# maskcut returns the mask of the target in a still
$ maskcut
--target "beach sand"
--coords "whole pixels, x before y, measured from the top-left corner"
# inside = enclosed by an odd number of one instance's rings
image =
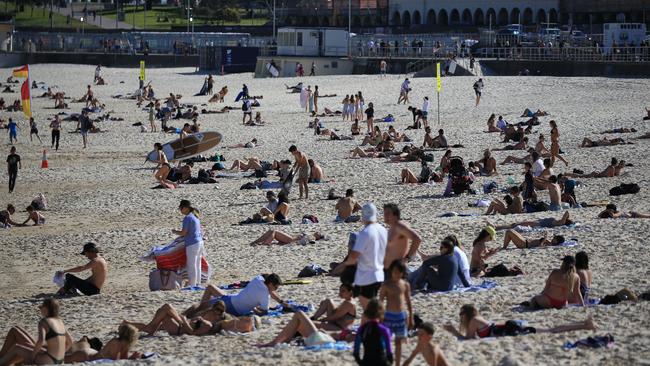
[[[216,149],[226,157],[226,165],[249,155],[268,160],[292,159],[287,148],[293,143],[323,167],[328,183],[310,185],[310,199],[291,201],[292,226],[233,226],[265,205],[264,192],[238,188],[253,179],[220,179],[217,185],[185,185],[175,190],[154,190],[153,165],[142,163],[155,142],[167,142],[176,136],[162,133],[141,133],[134,121],[148,125],[147,114],[130,101],[111,99],[111,95],[133,92],[137,87],[138,69],[102,69],[107,85],[92,88],[114,117],[124,117],[124,122],[103,122],[98,125],[109,132],[90,135],[90,147],[83,151],[80,135],[66,133],[75,129],[76,122],[64,122],[60,152],[49,151],[49,169],[40,169],[42,149],[49,146],[48,118],[55,113],[52,100],[33,97],[33,110],[44,144],[29,143],[27,124],[19,113],[1,113],[20,121],[18,152],[23,159],[15,194],[7,195],[5,169],[1,174],[0,205],[15,204],[18,220],[26,216],[24,209],[39,191],[45,194],[49,203],[46,226],[0,230],[0,334],[4,335],[11,325],[20,325],[35,334],[40,297],[57,290],[52,281],[54,271],[86,263],[78,253],[85,241],[97,242],[109,264],[109,278],[101,296],[62,299],[62,318],[74,337],[97,336],[106,341],[112,337],[122,319],[148,321],[159,306],[166,302],[183,309],[199,299],[200,293],[148,292],[148,273],[153,265],[137,260],[152,247],[173,240],[172,229],[179,228],[183,219],[177,208],[180,199],[190,199],[202,213],[208,257],[215,269],[211,283],[222,284],[249,279],[258,274],[276,272],[284,279],[295,278],[303,267],[313,262],[324,267],[346,256],[348,234],[361,228],[360,224],[334,224],[334,201],[324,200],[330,187],[340,194],[352,187],[361,202],[399,203],[403,217],[423,236],[423,252],[435,253],[443,236],[457,234],[469,254],[471,243],[487,220],[499,224],[560,215],[552,213],[503,216],[438,218],[446,211],[482,213],[484,209],[469,208],[467,203],[487,195],[441,198],[444,186],[397,185],[396,181],[403,167],[419,172],[419,163],[389,163],[382,159],[344,159],[357,141],[324,141],[307,128],[309,119],[299,107],[299,95],[287,93],[283,84],[296,84],[298,79],[253,79],[251,74],[215,76],[215,91],[228,84],[227,104],[236,108],[228,114],[202,115],[199,120],[203,129],[222,132],[225,146],[246,142],[256,136],[262,145],[254,149]],[[547,232],[579,239],[579,247],[502,251],[487,262],[521,266],[526,275],[496,279],[500,287],[486,292],[418,295],[412,297],[416,313],[436,326],[434,338],[452,364],[494,365],[563,364],[598,365],[644,364],[650,359],[650,306],[648,302],[519,313],[512,308],[541,291],[549,271],[560,266],[561,257],[582,250],[588,251],[594,275],[592,295],[598,298],[627,286],[637,293],[650,290],[647,243],[650,220],[595,220],[598,208],[571,209],[571,216],[582,224],[576,228],[559,228]],[[593,78],[487,77],[480,107],[474,108],[473,77],[444,78],[440,104],[441,124],[450,143],[464,143],[465,148],[452,150],[467,161],[480,159],[485,148],[502,146],[497,135],[484,133],[490,113],[502,114],[509,122],[517,122],[524,108],[547,110],[550,114],[530,137],[532,147],[541,132],[549,139],[549,119],[558,121],[564,155],[571,165],[567,169],[559,162],[554,171],[603,170],[613,156],[633,164],[619,178],[583,179],[584,185],[577,190],[578,201],[610,199],[607,190],[621,183],[639,182],[640,193],[610,198],[622,210],[650,211],[648,140],[635,141],[635,145],[578,149],[583,137],[602,137],[598,132],[615,127],[635,127],[640,133],[623,135],[625,139],[649,131],[641,118],[647,99],[647,80]],[[253,344],[270,341],[291,315],[266,319],[261,331],[241,336],[169,337],[164,333],[139,340],[136,350],[160,353],[159,364],[354,364],[351,352],[329,351],[313,352],[292,346],[258,350]],[[457,325],[459,307],[467,303],[475,303],[484,317],[491,320],[524,319],[532,326],[547,327],[583,320],[592,313],[601,330],[546,334],[459,342],[441,327],[450,321]],[[322,98],[319,106],[339,110],[344,94],[362,91],[367,102],[374,102],[376,118],[392,113],[401,132],[411,121],[410,112],[396,102],[402,77],[355,76],[304,77],[303,83],[319,86],[321,94],[338,94],[336,98]],[[193,97],[205,78],[186,68],[146,70],[158,97],[180,92],[184,103],[206,103],[208,97]],[[79,98],[93,77],[94,66],[64,65],[31,65],[32,79],[61,87],[70,97]],[[338,278],[315,278],[311,285],[286,285],[279,290],[283,298],[316,305],[325,297],[337,297]],[[247,245],[269,228],[293,233],[323,231],[333,239],[318,244],[257,247]],[[263,95],[261,111],[266,127],[242,127],[240,104],[232,102],[243,82],[247,84],[252,95]],[[563,343],[596,334],[612,333],[617,343],[610,349],[563,351]],[[430,121],[436,130],[435,79],[412,79],[411,102],[419,108],[425,94],[431,99]],[[476,179],[475,188],[492,179],[504,188],[509,177],[520,182],[522,165],[504,165],[496,177]],[[327,126],[349,135],[349,123],[337,118],[322,118]],[[301,225],[301,217],[310,214],[319,217],[319,225]],[[424,131],[406,132],[420,146]],[[20,94],[0,94],[8,104]],[[71,104],[71,112],[79,113],[83,104]],[[7,135],[2,135],[2,146],[8,155]],[[413,348],[416,340],[409,341],[404,359]],[[194,169],[207,168],[214,163],[198,163]],[[501,246],[503,233],[489,247]],[[494,152],[499,161],[511,152]],[[436,164],[444,152],[433,152]],[[224,104],[210,104],[209,109],[221,108]],[[2,69],[0,75],[9,75],[11,69]],[[183,120],[168,123],[179,128]],[[297,184],[290,198],[297,198]],[[539,196],[548,201],[546,191]]]

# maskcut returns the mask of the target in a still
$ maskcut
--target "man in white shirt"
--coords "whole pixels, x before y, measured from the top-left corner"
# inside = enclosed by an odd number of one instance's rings
[[[410,90],[410,82],[408,78],[407,77],[401,85],[400,91],[400,95],[397,103],[399,104],[403,101],[405,105],[408,101],[408,94]]]
[[[502,118],[504,117],[500,116],[499,115],[497,122],[497,126],[500,130],[505,131],[505,130],[507,126],[507,121]]]
[[[533,161],[532,168],[532,172],[534,177],[539,177],[544,170],[545,169],[543,161],[537,152],[532,152],[531,155],[531,160]]]
[[[365,226],[357,235],[355,243],[349,256],[345,263],[348,266],[357,265],[354,281],[354,294],[359,297],[359,302],[363,309],[365,309],[369,301],[377,296],[379,290],[384,280],[384,260],[387,243],[387,232],[386,228],[377,223],[377,208],[371,203],[363,205],[362,212],[362,220]]]
[[[422,117],[423,123],[425,128],[428,127],[428,114],[429,104],[429,100],[427,96],[425,96],[424,99],[424,101],[421,109],[422,113]]]

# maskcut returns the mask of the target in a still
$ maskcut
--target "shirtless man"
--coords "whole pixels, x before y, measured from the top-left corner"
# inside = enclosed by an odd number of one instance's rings
[[[438,346],[432,342],[432,337],[434,333],[434,326],[430,323],[427,322],[420,325],[417,332],[417,345],[409,357],[404,361],[403,366],[408,366],[420,352],[427,364],[431,366],[447,366],[448,363],[439,346]]]
[[[550,201],[549,209],[552,211],[561,211],[561,195],[562,195],[560,186],[557,180],[557,176],[552,175],[549,177],[549,181],[546,186],[548,190]]]
[[[89,242],[85,244],[81,253],[89,259],[88,263],[84,265],[75,267],[57,272],[57,276],[65,274],[65,285],[58,291],[57,295],[76,294],[77,290],[85,295],[89,296],[99,294],[105,282],[107,275],[107,264],[103,257],[99,255],[100,251],[94,243]],[[84,280],[69,273],[83,272],[89,269],[92,273],[90,277]]]
[[[399,208],[396,204],[389,203],[384,205],[384,223],[389,226],[387,243],[384,261],[384,268],[388,268],[393,261],[398,260],[405,262],[409,259],[414,257],[417,253],[422,240],[419,234],[414,231],[405,221],[401,220],[401,212]]]
[[[491,156],[491,151],[488,149],[486,149],[483,154],[483,158],[475,163],[478,167],[480,171],[481,176],[492,176],[498,174],[497,169],[497,163],[495,158]]]
[[[86,94],[82,98],[86,103],[86,107],[88,107],[88,106],[94,98],[94,94],[92,90],[90,85],[87,85],[87,90]]]
[[[297,180],[299,187],[299,198],[302,199],[304,194],[306,200],[308,197],[308,188],[307,184],[310,176],[310,168],[307,156],[303,152],[299,151],[295,145],[292,145],[289,149],[289,151],[293,156],[295,160],[294,166],[294,170],[296,170]]]
[[[337,210],[337,216],[335,221],[340,222],[347,222],[345,223],[357,222],[361,219],[359,215],[354,215],[354,213],[359,212],[362,208],[360,204],[356,200],[353,196],[354,196],[354,191],[351,189],[347,189],[346,192],[345,197],[339,199],[334,208]]]
[[[439,135],[432,139],[432,147],[435,148],[443,148],[448,147],[448,143],[446,138],[444,135],[444,131],[443,129],[439,129],[438,134]]]
[[[308,159],[308,163],[310,168],[310,172],[309,183],[323,183],[323,171],[321,167],[317,164],[315,163],[313,159]]]
[[[577,178],[596,178],[613,177],[617,175],[623,167],[617,169],[620,165],[617,159],[614,156],[611,160],[610,165],[604,170],[600,172],[595,171],[589,174],[565,173],[564,175],[568,177]]]

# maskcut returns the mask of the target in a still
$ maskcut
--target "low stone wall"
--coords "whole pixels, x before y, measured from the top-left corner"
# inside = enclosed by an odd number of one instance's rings
[[[650,63],[617,63],[595,62],[553,61],[530,61],[492,60],[481,60],[480,62],[484,75],[503,76],[509,76],[518,75],[525,69],[529,70],[531,76],[537,75],[542,76],[583,77],[650,77]]]

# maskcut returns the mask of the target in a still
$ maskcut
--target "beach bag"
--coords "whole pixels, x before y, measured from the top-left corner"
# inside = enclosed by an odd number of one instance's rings
[[[183,280],[182,275],[174,271],[157,269],[155,269],[149,272],[149,285],[150,291],[158,291],[173,290],[182,286]]]
[[[634,183],[628,184],[623,183],[618,186],[611,189],[610,188],[609,195],[612,196],[617,196],[627,194],[634,194],[639,193],[640,189],[639,185]]]

